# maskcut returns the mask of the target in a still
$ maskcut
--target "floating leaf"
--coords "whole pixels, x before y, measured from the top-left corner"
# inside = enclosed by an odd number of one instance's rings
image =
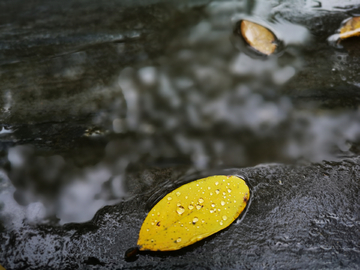
[[[139,235],[138,244],[139,250],[162,251],[166,251],[177,250],[194,243],[227,227],[237,218],[244,209],[249,199],[249,189],[244,180],[235,176],[211,176],[184,185],[180,187],[168,194],[154,206],[148,214],[141,228]]]
[[[269,55],[273,53],[277,47],[276,43],[276,37],[271,31],[264,27],[260,25],[246,20],[242,20],[240,25],[241,35],[250,46],[262,54]]]
[[[342,28],[340,30],[340,36],[339,34],[340,39],[344,39],[356,36],[360,36],[360,17],[353,17],[346,21],[346,22]]]

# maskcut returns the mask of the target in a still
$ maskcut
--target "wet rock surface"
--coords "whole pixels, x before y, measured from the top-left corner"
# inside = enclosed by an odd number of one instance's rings
[[[328,40],[339,28],[344,19],[359,13],[359,6],[350,1],[271,1],[140,1],[45,1],[5,1],[0,4],[0,262],[6,269],[238,269],[314,269],[335,268],[356,269],[360,263],[359,206],[360,143],[359,78],[359,37],[339,43]],[[182,184],[209,175],[218,173],[244,175],[251,187],[251,202],[245,215],[227,229],[190,247],[174,252],[140,254],[137,260],[130,262],[124,260],[124,252],[135,245],[141,224],[150,208],[166,194]],[[277,54],[267,58],[258,58],[242,46],[235,28],[240,19],[248,19],[269,28],[283,43]]]
[[[20,230],[3,232],[1,238],[1,261],[7,269],[139,269],[143,268],[154,269],[242,269],[246,268],[257,269],[303,269],[336,268],[355,269],[360,262],[360,240],[359,183],[360,165],[359,158],[335,162],[327,162],[306,166],[264,165],[252,168],[231,170],[230,172],[245,176],[251,187],[251,202],[245,215],[227,229],[190,247],[178,251],[162,253],[158,252],[141,253],[136,261],[130,262],[124,261],[124,252],[136,244],[138,232],[143,220],[153,204],[153,194],[159,192],[158,185],[174,180],[174,174],[169,170],[153,169],[152,174],[154,184],[144,192],[125,202],[112,206],[107,206],[98,211],[92,221],[81,224],[68,224],[61,227],[42,225],[24,225]],[[175,180],[176,184],[172,188],[184,183]]]

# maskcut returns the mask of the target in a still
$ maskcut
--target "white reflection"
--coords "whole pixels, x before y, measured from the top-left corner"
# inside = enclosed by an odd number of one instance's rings
[[[126,122],[127,120],[128,128],[131,130],[136,130],[136,129],[138,125],[139,111],[140,113],[139,106],[139,94],[136,86],[132,79],[131,79],[134,71],[130,68],[125,68],[120,74],[119,78],[118,83],[122,89],[126,103],[127,109]]]
[[[275,30],[275,32],[278,38],[283,41],[286,46],[295,45],[302,45],[306,46],[310,41],[311,40],[311,36],[309,30],[303,26],[302,25],[298,25],[284,20],[279,19],[276,23],[272,24]]]
[[[103,183],[109,180],[111,176],[110,170],[104,166],[98,165],[97,167],[85,169],[84,174],[64,188],[60,197],[60,204],[57,216],[61,219],[61,223],[71,222],[75,220],[78,222],[82,222],[90,220],[95,215],[96,211],[107,203],[104,199],[96,199],[96,195],[101,193]]]
[[[270,73],[275,70],[277,70],[277,66],[275,58],[271,58],[266,61],[261,60],[252,58],[243,53],[239,53],[236,57],[234,57],[233,61],[230,66],[230,71],[234,74],[246,76],[252,75],[255,76],[259,76],[266,72]]]
[[[160,83],[159,90],[160,95],[169,100],[170,101],[170,105],[175,108],[179,106],[181,102],[178,96],[177,92],[174,88],[172,84],[171,78],[164,72],[160,74],[160,80],[159,78]]]
[[[4,172],[0,170],[0,219],[5,226],[17,228],[21,227],[23,221],[25,217],[26,210],[15,201],[14,196],[15,189],[10,180]]]
[[[2,127],[0,131],[0,135],[9,134],[14,132],[14,130],[5,128],[6,127]]]
[[[20,167],[26,164],[27,159],[32,155],[33,151],[33,149],[29,147],[25,146],[16,146],[14,147],[9,149],[8,152],[8,159],[12,166],[16,168],[16,167]]]
[[[349,6],[356,4],[358,4],[358,1],[350,0],[340,0],[342,1],[336,0],[321,0],[323,1],[317,0],[306,0],[305,2],[306,4],[304,5],[308,8],[318,10],[316,9],[326,10],[330,11],[339,10],[339,8]]]
[[[5,113],[9,112],[9,111],[11,107],[13,102],[12,93],[10,90],[6,90],[8,91],[4,91],[3,102],[4,100],[3,110]]]
[[[121,133],[125,131],[124,125],[124,121],[121,119],[116,118],[116,119],[113,120],[113,129],[115,133]]]
[[[29,222],[33,222],[42,221],[46,216],[46,209],[44,205],[40,202],[33,202],[35,203],[30,203],[26,208],[26,217]]]
[[[148,86],[150,86],[154,85],[157,81],[157,71],[155,67],[144,67],[139,69],[138,74],[141,81],[143,83]]]
[[[112,185],[112,189],[115,194],[118,198],[121,198],[125,196],[126,195],[124,183],[124,177],[120,175],[117,176],[113,178],[111,183]]]
[[[280,85],[284,84],[294,76],[296,72],[294,67],[290,66],[287,66],[274,72],[273,76],[273,80],[276,84]]]
[[[309,161],[318,162],[325,160],[337,160],[336,154],[334,157],[333,151],[338,148],[342,151],[348,151],[351,145],[348,142],[354,141],[360,137],[360,126],[357,122],[360,116],[360,111],[352,113],[345,113],[334,115],[331,113],[325,113],[316,117],[308,112],[296,113],[293,126],[285,148],[283,149],[288,156],[298,159],[299,158],[304,158]]]

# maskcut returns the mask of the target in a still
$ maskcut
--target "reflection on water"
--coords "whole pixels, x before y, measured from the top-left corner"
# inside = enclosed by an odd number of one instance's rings
[[[144,192],[156,179],[146,175],[148,167],[184,167],[201,171],[219,168],[254,166],[260,163],[333,160],[340,157],[354,155],[349,149],[360,139],[359,111],[347,108],[323,110],[313,95],[309,97],[310,102],[298,100],[310,87],[294,88],[295,94],[286,95],[290,82],[307,82],[323,94],[329,85],[333,70],[347,70],[349,63],[338,58],[347,52],[331,51],[330,55],[312,55],[317,41],[305,26],[307,15],[317,12],[309,1],[298,6],[296,23],[288,21],[290,0],[271,5],[268,1],[257,1],[253,6],[244,1],[213,1],[209,4],[178,7],[180,15],[188,14],[189,18],[178,21],[179,14],[161,6],[150,10],[151,17],[135,24],[132,18],[126,18],[138,34],[115,40],[106,38],[100,47],[91,46],[82,48],[75,43],[74,52],[68,49],[64,55],[37,60],[31,65],[19,56],[24,65],[12,64],[1,67],[3,73],[16,71],[16,80],[6,75],[5,88],[1,89],[4,100],[2,104],[2,118],[7,125],[0,132],[2,142],[1,199],[0,217],[5,225],[20,224],[23,218],[34,223],[44,219],[62,223],[90,220],[99,208]],[[257,22],[263,21],[284,43],[281,53],[265,58],[255,57],[238,45],[234,27],[240,18],[252,18]],[[311,58],[320,57],[321,69],[330,71],[318,79],[325,81],[320,87],[305,77],[299,79],[299,74],[308,68]],[[353,76],[350,84],[359,86],[359,82]],[[105,32],[106,24],[98,27]],[[87,27],[80,25],[81,31],[86,31]],[[65,40],[58,38],[60,44]]]

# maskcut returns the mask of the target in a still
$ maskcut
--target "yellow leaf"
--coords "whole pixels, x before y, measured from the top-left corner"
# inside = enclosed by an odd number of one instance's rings
[[[169,193],[153,207],[147,216],[141,228],[139,235],[138,244],[139,250],[162,251],[166,251],[177,250],[194,243],[227,227],[237,218],[244,209],[249,199],[250,192],[248,187],[243,179],[235,176],[220,176],[222,175],[204,178],[184,185]]]
[[[349,19],[340,30],[340,39],[345,39],[350,37],[359,36],[360,34],[360,17],[354,17],[350,19]]]
[[[5,268],[0,265],[0,270],[5,270]]]
[[[264,27],[258,24],[246,20],[242,20],[240,25],[241,35],[250,46],[259,52],[263,54],[268,55],[272,54],[275,50],[277,46],[275,43],[276,39],[275,35],[271,31]]]

